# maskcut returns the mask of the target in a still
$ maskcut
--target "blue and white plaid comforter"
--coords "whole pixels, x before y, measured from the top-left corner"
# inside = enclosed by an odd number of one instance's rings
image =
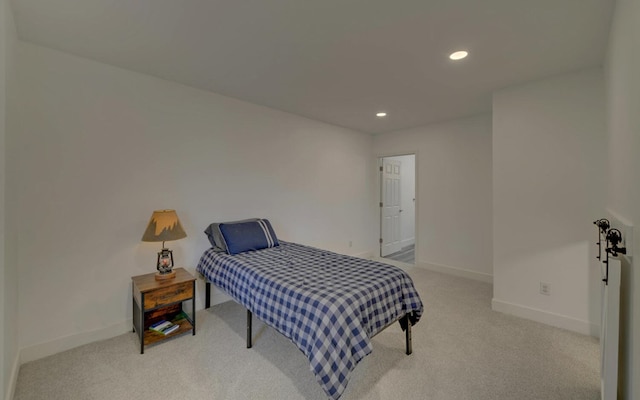
[[[220,288],[266,323],[291,340],[309,358],[311,370],[330,399],[339,399],[346,387],[349,374],[361,359],[372,351],[371,337],[404,315],[410,313],[412,325],[418,321],[423,311],[422,303],[410,277],[399,268],[385,264],[339,254],[302,245],[280,241],[281,246],[233,255],[207,250],[200,259],[197,269],[210,282]]]

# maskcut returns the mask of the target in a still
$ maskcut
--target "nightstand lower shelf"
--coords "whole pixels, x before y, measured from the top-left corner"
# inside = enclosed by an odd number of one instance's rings
[[[151,315],[147,315],[147,319],[144,325],[144,337],[143,342],[145,346],[153,344],[172,337],[179,336],[185,333],[191,332],[195,335],[194,322],[185,312],[180,309],[177,315],[176,313],[177,307],[173,306],[167,307],[155,310],[157,313],[150,312]],[[177,330],[169,334],[165,335],[149,329],[149,326],[161,320],[166,320],[180,326]],[[137,325],[134,323],[134,332]]]

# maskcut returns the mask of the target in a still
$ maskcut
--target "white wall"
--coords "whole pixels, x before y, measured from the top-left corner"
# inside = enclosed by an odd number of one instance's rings
[[[7,386],[8,378],[7,369],[5,365],[7,359],[5,356],[5,311],[6,306],[5,295],[6,288],[5,271],[5,167],[6,105],[6,46],[7,40],[5,30],[5,15],[7,12],[7,2],[3,0],[0,3],[0,21],[2,24],[0,27],[0,356],[1,354],[0,366],[0,398],[4,398],[5,388]]]
[[[415,155],[403,155],[384,158],[397,161],[401,162],[400,198],[400,208],[402,211],[400,215],[401,232],[401,246],[404,247],[415,243]]]
[[[20,185],[14,196],[20,201],[12,211],[19,218],[20,322],[22,360],[28,360],[105,336],[118,334],[130,330],[131,306],[131,276],[155,271],[155,255],[161,245],[139,241],[154,208],[175,208],[189,237],[169,244],[178,263],[193,271],[202,252],[209,246],[203,231],[210,222],[257,216],[269,218],[280,238],[356,255],[371,249],[377,237],[371,215],[376,211],[371,170],[375,168],[371,136],[101,64],[25,43],[18,43],[19,129],[12,133],[11,172]],[[205,293],[199,285],[199,308]]]
[[[416,153],[417,176],[416,199],[417,208],[416,245],[416,264],[490,282],[492,271],[492,227],[491,209],[492,205],[491,160],[491,116],[484,115],[380,135],[374,137],[374,151],[377,156]]]
[[[599,270],[596,263],[593,243],[598,236],[592,222],[602,216],[606,186],[605,182],[606,154],[603,75],[600,68],[551,78],[495,91],[493,105],[493,201],[494,309],[507,312],[589,334],[597,334],[599,323]],[[540,282],[551,284],[551,296],[539,294]]]
[[[609,155],[607,208],[634,224],[632,250],[631,254],[634,265],[626,267],[625,281],[622,286],[627,290],[621,306],[629,312],[622,315],[622,325],[625,329],[621,337],[621,365],[619,371],[620,381],[619,388],[622,400],[640,399],[640,318],[640,272],[638,268],[640,256],[640,79],[638,73],[640,69],[640,2],[632,0],[618,0],[613,20],[606,64],[607,98],[607,124]]]
[[[17,333],[18,315],[17,305],[18,295],[17,288],[18,284],[17,267],[12,256],[10,227],[6,220],[10,215],[6,212],[7,208],[6,157],[6,140],[9,129],[9,106],[11,102],[10,93],[13,93],[14,59],[13,53],[16,34],[11,7],[8,0],[0,0],[0,398],[11,399],[18,371],[18,337]]]

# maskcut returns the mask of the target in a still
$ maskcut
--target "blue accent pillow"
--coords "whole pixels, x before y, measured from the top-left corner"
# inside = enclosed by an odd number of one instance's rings
[[[211,223],[204,232],[207,236],[215,252],[227,252],[227,249],[219,227],[222,223]],[[258,218],[252,218],[243,220],[224,222],[227,224],[235,224],[239,223],[248,222],[258,221]]]
[[[258,250],[273,247],[280,245],[269,221],[265,219],[260,219],[256,221],[237,223],[223,223],[218,226],[224,240],[227,253],[231,255],[253,250]]]

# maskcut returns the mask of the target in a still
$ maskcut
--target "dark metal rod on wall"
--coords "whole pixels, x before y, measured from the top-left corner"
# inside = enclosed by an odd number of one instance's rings
[[[598,243],[597,241],[598,249],[598,254],[596,258],[600,260],[601,258],[602,242],[602,238],[604,234],[605,236],[610,226],[610,222],[606,219],[603,218],[598,220],[594,221],[594,223],[598,228]]]

